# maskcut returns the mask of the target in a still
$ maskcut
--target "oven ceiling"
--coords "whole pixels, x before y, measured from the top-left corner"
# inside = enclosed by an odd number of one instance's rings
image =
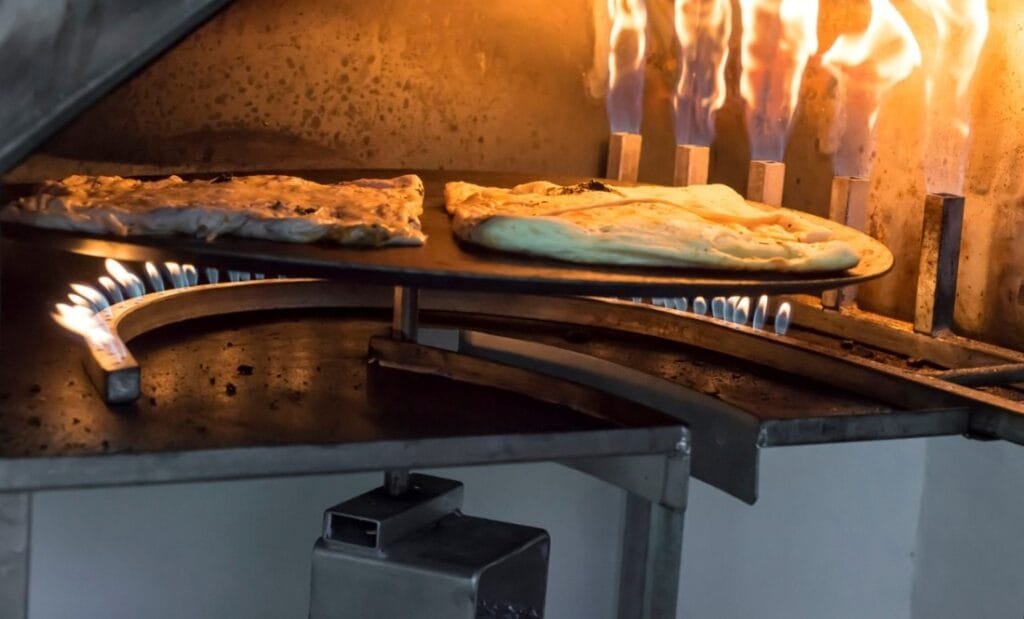
[[[230,0],[3,0],[0,4],[0,82],[5,87],[0,101],[0,173],[8,171],[56,130],[225,6]]]

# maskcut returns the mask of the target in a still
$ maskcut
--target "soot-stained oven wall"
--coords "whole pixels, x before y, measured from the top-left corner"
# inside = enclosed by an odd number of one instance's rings
[[[74,172],[234,171],[313,167],[485,169],[553,174],[599,175],[602,171],[608,129],[601,93],[604,70],[600,43],[607,35],[600,5],[588,0],[493,2],[386,0],[371,3],[353,0],[240,0],[68,126],[7,179],[32,180]],[[956,320],[962,333],[1024,348],[1024,245],[1015,241],[1024,229],[1024,75],[1015,59],[1024,56],[1024,7],[1014,0],[988,0],[992,26],[974,82],[973,144],[965,186],[968,202]],[[870,232],[887,243],[898,257],[894,273],[862,290],[863,306],[902,318],[911,317],[925,185],[922,167],[924,79],[919,71],[895,89],[881,112],[870,202]],[[826,213],[832,161],[822,146],[835,107],[834,86],[818,55],[809,64],[787,156],[786,206]],[[651,18],[641,179],[668,183],[673,149],[670,97],[675,70],[669,0],[648,0]],[[713,146],[712,180],[744,188],[749,154],[737,88],[739,28],[735,28],[729,70],[729,97],[717,120],[718,136]],[[819,50],[827,49],[838,34],[862,29],[868,19],[868,1],[821,0]],[[926,60],[935,54],[934,28],[910,0],[895,0],[917,36]]]

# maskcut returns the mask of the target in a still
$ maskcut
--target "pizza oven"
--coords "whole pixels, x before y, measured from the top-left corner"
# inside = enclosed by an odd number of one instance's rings
[[[36,2],[13,0],[0,6],[5,93],[0,99],[0,195],[5,202],[70,174],[199,178],[272,171],[324,182],[417,173],[426,181],[425,247],[366,250],[222,239],[96,237],[4,224],[0,320],[0,599],[3,616],[26,617],[31,495],[39,490],[367,471],[384,471],[383,486],[327,509],[313,561],[310,616],[543,617],[549,539],[542,529],[463,516],[461,483],[415,472],[427,468],[529,461],[556,461],[628,490],[619,595],[619,617],[675,617],[687,482],[691,475],[747,503],[757,501],[759,452],[774,447],[951,435],[1024,443],[1024,316],[1019,252],[1022,84],[1016,69],[1024,11],[1010,0],[694,0],[524,0],[508,3],[225,0]],[[846,272],[808,276],[588,267],[469,251],[453,239],[440,197],[447,180],[504,186],[542,178],[570,183],[596,178],[669,185],[727,184],[757,201],[806,211],[868,233],[892,251]]]

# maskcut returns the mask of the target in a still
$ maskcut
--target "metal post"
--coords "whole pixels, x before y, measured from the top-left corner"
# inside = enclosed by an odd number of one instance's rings
[[[642,136],[638,134],[619,132],[611,133],[609,145],[608,158],[606,173],[608,178],[628,182],[634,182],[638,181],[639,168],[642,146]]]
[[[408,469],[392,469],[385,471],[385,480],[384,487],[389,495],[396,496],[403,494],[408,490],[410,473]]]
[[[708,181],[710,156],[710,147],[683,144],[676,147],[673,185],[680,186],[706,185]]]
[[[961,237],[964,211],[964,197],[950,194],[929,194],[926,199],[924,217],[914,322],[914,330],[920,333],[934,335],[951,329],[955,303]]]
[[[618,619],[674,619],[676,615],[683,536],[684,512],[671,509],[659,504],[650,502],[630,493],[627,497],[620,581]]]
[[[774,206],[782,206],[786,166],[783,162],[754,160],[750,162],[746,199]]]
[[[415,341],[417,337],[418,325],[419,299],[418,287],[396,286],[394,290],[394,299],[392,323],[392,338],[403,341]],[[395,496],[402,495],[408,490],[410,470],[406,469],[394,469],[385,471],[385,477],[384,486],[388,494]]]
[[[870,182],[865,178],[846,176],[838,176],[833,179],[830,198],[829,219],[861,231],[865,231],[867,216],[867,204],[870,187]],[[821,296],[822,306],[827,309],[837,310],[855,304],[857,290],[857,286],[850,286],[845,288],[823,292]]]
[[[406,286],[395,286],[394,291],[394,300],[392,326],[392,335],[397,339],[407,341],[416,341],[418,326],[418,311],[419,301],[418,288]]]
[[[16,619],[26,619],[28,615],[29,551],[31,512],[31,493],[18,493],[16,494],[0,494],[0,616]]]

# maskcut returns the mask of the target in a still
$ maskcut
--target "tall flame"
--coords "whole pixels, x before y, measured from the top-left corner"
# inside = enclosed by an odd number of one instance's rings
[[[644,80],[644,62],[646,51],[646,36],[647,14],[645,0],[607,0],[609,12],[612,22],[608,62],[609,66],[609,90],[606,103],[612,132],[639,133],[642,119]]]
[[[930,14],[935,24],[937,48],[928,67],[926,82],[927,125],[925,149],[925,174],[928,191],[935,192],[962,193],[969,144],[970,124],[970,85],[990,26],[986,0],[913,0],[914,4]],[[941,89],[947,84],[953,85],[953,93],[948,93]]]
[[[833,127],[838,146],[834,160],[835,174],[849,176],[867,176],[873,159],[874,147],[874,130],[882,102],[892,88],[907,77],[922,61],[921,50],[909,26],[889,0],[871,0],[871,20],[863,33],[841,35],[822,58],[822,64],[837,78],[840,102]]]
[[[817,34],[818,0],[740,0],[743,24],[740,91],[747,105],[747,122],[753,159],[782,161],[789,135],[791,122],[796,108],[804,70],[810,57],[817,51]]]
[[[728,59],[732,22],[731,0],[675,0],[675,31],[678,44],[680,69],[673,98],[675,118],[675,134],[677,144],[709,145],[714,137],[714,113],[724,105],[726,97],[725,67]]]

